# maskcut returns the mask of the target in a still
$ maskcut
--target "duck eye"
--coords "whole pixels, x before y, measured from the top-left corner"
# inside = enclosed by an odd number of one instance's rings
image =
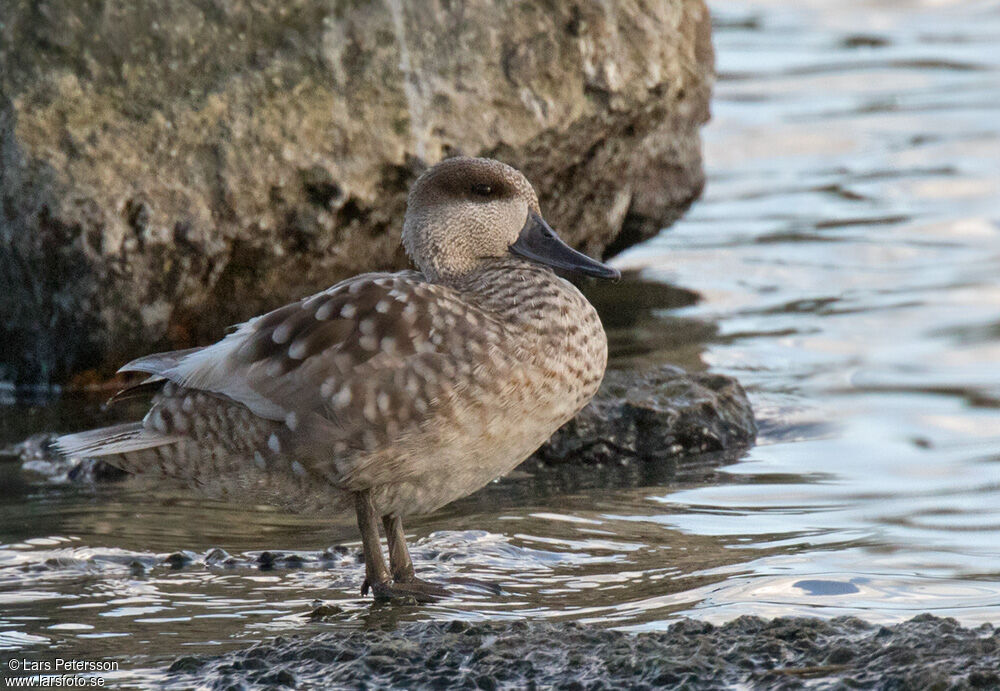
[[[480,184],[473,184],[471,188],[472,193],[478,196],[487,197],[492,195],[493,189],[491,185],[479,183]]]

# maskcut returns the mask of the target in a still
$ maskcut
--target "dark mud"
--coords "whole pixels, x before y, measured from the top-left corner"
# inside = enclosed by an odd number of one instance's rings
[[[664,632],[632,634],[579,625],[536,622],[426,623],[407,625],[395,630],[335,631],[308,638],[278,638],[238,652],[217,656],[189,656],[175,660],[168,670],[167,685],[171,688],[205,687],[216,689],[273,687],[316,688],[457,688],[650,689],[654,688],[871,689],[1000,689],[1000,631],[988,624],[972,629],[961,627],[955,620],[922,615],[894,626],[877,626],[849,616],[835,619],[741,617],[722,626],[689,620],[680,621]]]

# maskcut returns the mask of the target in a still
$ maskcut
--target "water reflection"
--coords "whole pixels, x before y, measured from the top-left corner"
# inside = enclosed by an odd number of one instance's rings
[[[666,278],[704,297],[675,316],[713,319],[720,331],[703,356],[706,365],[737,374],[750,388],[763,417],[761,445],[742,463],[725,470],[743,481],[672,492],[662,501],[688,508],[662,519],[685,534],[758,537],[787,531],[789,552],[739,564],[749,575],[729,578],[698,605],[704,616],[725,618],[750,609],[772,613],[863,613],[866,617],[903,618],[921,609],[949,613],[968,621],[995,620],[1000,591],[1000,416],[996,405],[1000,376],[996,328],[1000,299],[1000,229],[997,203],[1000,106],[997,55],[987,47],[1000,35],[1000,16],[995,5],[843,4],[808,3],[795,7],[769,3],[717,8],[720,81],[705,157],[716,169],[705,200],[678,227],[626,256],[623,265]],[[864,22],[881,30],[869,37],[847,33]],[[827,591],[796,586],[802,583],[832,583]],[[774,475],[801,479],[776,484]],[[788,435],[791,418],[798,434]]]
[[[853,614],[888,623],[928,610],[969,622],[996,621],[1000,607],[1000,212],[996,192],[1000,187],[1000,14],[992,4],[761,2],[715,6],[720,79],[705,148],[710,183],[705,197],[679,225],[618,260],[635,275],[594,300],[603,306],[617,366],[666,362],[735,374],[750,388],[761,423],[760,444],[745,458],[715,457],[663,469],[629,466],[513,477],[410,525],[416,562],[434,578],[467,576],[503,586],[502,597],[469,587],[430,607],[375,607],[356,596],[361,577],[354,529],[252,507],[223,506],[127,485],[55,486],[29,480],[9,463],[0,466],[0,649],[54,649],[122,657],[138,668],[193,649],[240,646],[280,632],[387,625],[426,618],[552,617],[639,630],[661,628],[679,614],[721,621],[743,614]],[[0,433],[9,441],[43,429],[86,428],[106,413],[68,405],[5,409]],[[299,555],[262,569],[261,550]],[[184,549],[194,559],[173,569],[163,558]],[[308,619],[316,598],[330,605],[324,620]],[[219,546],[235,557],[232,565],[210,555]],[[323,550],[345,540],[348,552]]]

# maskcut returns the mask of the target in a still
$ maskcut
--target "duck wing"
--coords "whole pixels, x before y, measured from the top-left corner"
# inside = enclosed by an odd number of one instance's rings
[[[372,473],[390,472],[365,467],[375,453],[389,446],[395,438],[438,414],[472,376],[468,352],[486,354],[500,339],[500,326],[483,312],[471,306],[452,288],[426,282],[418,272],[365,274],[241,324],[233,332],[215,344],[178,355],[161,354],[140,359],[124,367],[122,371],[141,371],[188,389],[204,391],[240,402],[260,417],[280,423],[267,452],[290,457],[341,485],[369,485]]]

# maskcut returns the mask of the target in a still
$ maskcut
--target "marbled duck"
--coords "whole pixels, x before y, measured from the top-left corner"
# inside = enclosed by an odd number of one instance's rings
[[[604,278],[617,278],[619,272],[566,246],[541,217],[536,193],[524,176],[508,165],[489,159],[451,158],[422,173],[410,192],[402,233],[403,244],[418,271],[363,274],[341,282],[324,291],[245,322],[212,346],[152,355],[130,362],[120,371],[149,373],[148,380],[115,396],[155,391],[150,410],[142,421],[61,437],[56,444],[65,454],[100,457],[130,473],[157,474],[181,480],[209,494],[275,504],[294,511],[356,512],[366,567],[363,595],[370,586],[379,599],[408,594],[423,600],[444,593],[442,588],[415,578],[400,519],[429,512],[478,489],[514,468],[592,398],[605,374],[607,339],[596,311],[573,285],[555,274],[553,268]],[[386,567],[379,538],[380,518],[387,538],[391,566]]]

